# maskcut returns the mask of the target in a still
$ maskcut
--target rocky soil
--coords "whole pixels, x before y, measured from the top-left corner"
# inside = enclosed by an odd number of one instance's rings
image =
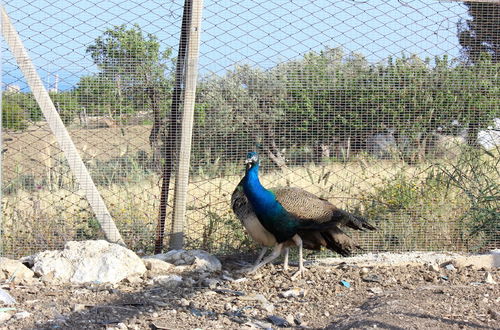
[[[307,265],[308,270],[301,279],[290,281],[294,268],[285,273],[280,265],[271,265],[251,276],[237,272],[243,266],[238,261],[222,260],[223,270],[216,272],[187,271],[160,276],[145,273],[141,276],[129,277],[115,284],[56,284],[45,276],[17,283],[3,281],[0,288],[18,301],[14,305],[0,305],[0,329],[214,329],[291,328],[362,329],[373,328],[396,329],[500,329],[500,269],[486,265],[468,265],[458,262],[432,262],[418,259],[411,263],[390,263],[356,262],[344,263],[334,260]]]

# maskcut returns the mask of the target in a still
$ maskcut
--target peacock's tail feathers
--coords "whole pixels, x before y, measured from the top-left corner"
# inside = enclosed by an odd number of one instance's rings
[[[303,247],[310,250],[319,250],[323,247],[338,253],[343,256],[349,256],[354,249],[360,248],[356,241],[346,234],[338,227],[333,227],[323,231],[301,231],[298,233],[303,242]]]
[[[364,229],[372,230],[376,230],[376,227],[375,227],[369,223],[369,220],[361,216],[352,214],[346,211],[338,209],[335,216],[336,216],[340,219],[340,223],[349,227],[353,229],[360,230],[366,230]]]

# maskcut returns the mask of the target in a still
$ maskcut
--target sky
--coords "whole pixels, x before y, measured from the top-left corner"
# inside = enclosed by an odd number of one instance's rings
[[[468,17],[465,6],[456,2],[429,0],[341,0],[337,1],[273,0],[205,0],[204,5],[200,53],[200,71],[202,75],[211,73],[222,74],[236,64],[246,63],[264,68],[269,68],[281,62],[299,58],[309,51],[319,51],[328,47],[342,47],[348,52],[362,53],[372,63],[385,60],[388,56],[416,54],[422,58],[447,55],[457,58],[460,48],[456,35],[458,22]],[[146,32],[155,34],[160,41],[163,49],[171,47],[176,51],[180,29],[183,1],[174,0],[94,1],[83,0],[75,1],[16,0],[5,3],[5,7],[47,87],[52,87],[55,73],[59,76],[59,89],[72,89],[81,77],[98,71],[85,49],[106,29],[116,25],[138,23]],[[2,39],[2,79],[5,84],[17,84],[27,91],[27,87],[10,53]]]

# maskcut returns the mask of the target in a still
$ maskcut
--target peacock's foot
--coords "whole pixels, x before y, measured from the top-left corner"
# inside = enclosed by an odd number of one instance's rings
[[[296,273],[291,276],[291,280],[293,281],[297,279],[298,278],[302,278],[303,274],[304,273],[305,273],[307,269],[305,267],[301,267]]]

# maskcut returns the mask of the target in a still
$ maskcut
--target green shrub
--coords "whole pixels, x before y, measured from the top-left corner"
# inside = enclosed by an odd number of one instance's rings
[[[373,239],[367,239],[375,245],[369,248],[380,251],[391,250],[446,250],[450,249],[457,250],[467,249],[467,245],[462,239],[461,229],[457,224],[456,219],[460,217],[464,209],[460,196],[453,191],[448,191],[440,181],[435,179],[430,173],[425,172],[415,176],[402,171],[393,177],[386,179],[371,192],[360,195],[360,201],[356,207],[368,218],[372,220],[379,229],[371,234]]]
[[[15,130],[23,130],[28,127],[28,123],[26,115],[21,106],[13,100],[5,97],[2,101],[2,127]]]
[[[474,250],[479,250],[499,247],[500,239],[500,150],[493,152],[485,152],[479,149],[470,148],[462,153],[456,162],[451,164],[436,164],[433,170],[434,177],[444,185],[447,191],[457,190],[461,192],[461,196],[466,202],[466,209],[458,220],[464,231],[464,238]]]

